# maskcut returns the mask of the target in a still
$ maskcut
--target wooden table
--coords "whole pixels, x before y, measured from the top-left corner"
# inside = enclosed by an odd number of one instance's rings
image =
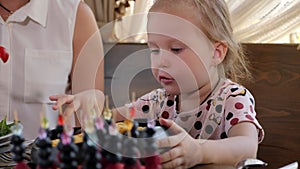
[[[197,165],[197,166],[190,168],[193,169],[235,169],[235,167],[231,166],[223,165],[219,165],[212,164],[208,165]],[[13,169],[13,167],[5,167],[2,169]]]
[[[190,168],[193,169],[235,169],[235,167],[228,165],[211,164],[206,164],[208,165],[198,165],[194,167]]]

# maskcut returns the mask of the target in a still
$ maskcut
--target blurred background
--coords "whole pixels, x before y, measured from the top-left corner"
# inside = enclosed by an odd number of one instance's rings
[[[225,0],[227,3],[231,14],[234,31],[238,39],[244,43],[300,43],[300,0]],[[145,34],[146,26],[146,17],[131,18],[123,19],[134,14],[139,14],[147,12],[155,0],[84,0],[92,9],[96,17],[99,27],[100,28],[109,23],[111,23],[112,32],[109,37],[105,37],[105,42],[120,42],[143,43],[147,41],[147,38]],[[129,38],[122,38],[134,33],[135,33],[140,32],[140,34]]]

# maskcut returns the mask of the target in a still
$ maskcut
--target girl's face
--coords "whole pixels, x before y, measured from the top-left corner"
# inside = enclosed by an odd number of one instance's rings
[[[148,23],[148,45],[151,51],[151,60],[152,72],[157,81],[164,87],[169,94],[191,94],[199,90],[210,89],[210,80],[215,73],[215,67],[213,63],[214,48],[212,43],[207,38],[203,32],[194,25],[192,19],[189,20],[179,12],[172,13],[172,15],[164,13],[150,13]]]

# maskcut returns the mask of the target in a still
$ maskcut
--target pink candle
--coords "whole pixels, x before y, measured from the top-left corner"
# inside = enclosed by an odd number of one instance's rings
[[[142,169],[142,165],[141,165],[139,160],[137,159],[135,163],[131,165],[129,164],[124,164],[124,169]]]
[[[155,155],[148,157],[144,158],[145,164],[145,169],[161,169],[160,160],[160,158],[158,154],[156,155]]]
[[[124,167],[125,166],[121,163],[107,163],[104,169],[123,169]]]
[[[21,162],[18,162],[14,169],[30,169],[30,167],[26,165],[28,164],[24,163],[24,161],[19,161]]]

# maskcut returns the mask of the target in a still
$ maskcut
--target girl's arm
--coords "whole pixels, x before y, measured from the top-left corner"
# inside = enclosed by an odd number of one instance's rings
[[[252,123],[248,122],[242,122],[232,127],[229,131],[228,138],[219,140],[211,140],[207,141],[200,145],[203,155],[203,159],[199,162],[204,163],[213,163],[226,164],[235,165],[239,162],[247,158],[256,158],[256,155],[258,147],[258,137],[257,130],[256,126]]]
[[[171,147],[171,149],[161,155],[161,160],[163,168],[181,168],[179,167],[188,168],[194,166],[198,164],[207,164],[211,163],[218,164],[224,164],[235,165],[244,159],[249,158],[255,158],[258,146],[258,141],[257,130],[255,125],[249,122],[243,122],[236,125],[231,128],[229,132],[229,137],[225,139],[217,140],[202,140],[193,138],[183,129],[174,122],[169,120],[160,119],[160,123],[168,128],[174,135],[158,141],[158,147]]]

